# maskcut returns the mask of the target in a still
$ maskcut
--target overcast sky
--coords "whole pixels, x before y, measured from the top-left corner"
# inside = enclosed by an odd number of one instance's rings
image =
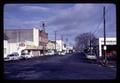
[[[8,4],[4,5],[4,29],[24,28],[33,28],[33,27],[41,29],[42,21],[44,21],[46,25],[46,32],[48,32],[48,36],[50,40],[54,40],[54,31],[57,31],[57,39],[58,39],[62,38],[61,37],[62,34],[65,42],[67,37],[68,38],[68,42],[74,43],[74,39],[76,36],[76,35],[87,32],[92,32],[94,33],[96,37],[103,37],[103,8],[105,5],[106,9],[106,31],[107,37],[116,37],[116,6],[113,4]]]

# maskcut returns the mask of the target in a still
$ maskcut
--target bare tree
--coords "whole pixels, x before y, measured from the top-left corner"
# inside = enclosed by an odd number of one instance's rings
[[[97,44],[97,38],[94,36],[95,35],[89,32],[87,33],[80,34],[75,37],[75,48],[81,50],[82,50],[88,47],[89,45],[90,47],[90,41],[92,46]]]

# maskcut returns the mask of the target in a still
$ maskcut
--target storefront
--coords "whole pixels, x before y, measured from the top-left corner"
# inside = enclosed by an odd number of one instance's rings
[[[116,58],[117,54],[116,49],[117,51],[117,47],[116,38],[106,38],[106,51],[105,56],[107,57]],[[104,52],[104,48],[103,50],[104,46],[104,38],[99,38],[99,56],[102,57]]]

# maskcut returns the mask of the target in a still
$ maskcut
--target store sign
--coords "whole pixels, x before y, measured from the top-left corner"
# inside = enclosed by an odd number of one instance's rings
[[[116,44],[116,41],[106,41],[106,44],[112,44],[110,45]],[[102,44],[104,44],[104,41],[102,41]]]

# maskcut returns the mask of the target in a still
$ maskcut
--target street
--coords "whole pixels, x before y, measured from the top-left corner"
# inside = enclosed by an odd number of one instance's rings
[[[44,56],[36,57],[31,59],[25,60],[14,61],[8,62],[4,62],[4,78],[8,80],[83,80],[90,79],[88,80],[94,79],[92,80],[111,79],[116,79],[116,68],[104,67],[100,65],[95,63],[91,63],[86,60],[84,56],[84,54],[80,53],[75,53],[71,54],[61,55],[48,56]]]

